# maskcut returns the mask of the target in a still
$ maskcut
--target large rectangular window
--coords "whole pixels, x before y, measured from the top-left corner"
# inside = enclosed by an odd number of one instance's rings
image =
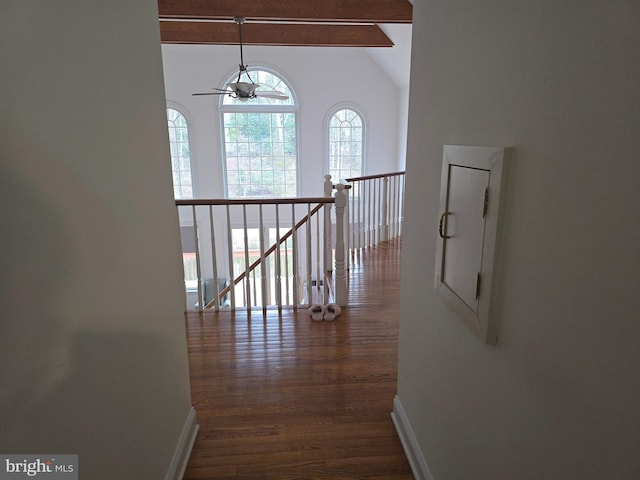
[[[227,112],[223,114],[227,184],[227,191],[229,198],[266,197],[295,197],[297,193],[297,165],[295,119],[295,112]]]
[[[297,168],[296,107],[295,96],[282,77],[273,72],[263,68],[250,68],[244,75],[245,82],[257,82],[258,88],[255,92],[280,93],[285,97],[258,96],[251,98],[238,98],[231,95],[221,95],[220,102],[222,129],[222,139],[224,147],[224,166],[226,177],[226,193],[229,198],[272,198],[297,196]]]

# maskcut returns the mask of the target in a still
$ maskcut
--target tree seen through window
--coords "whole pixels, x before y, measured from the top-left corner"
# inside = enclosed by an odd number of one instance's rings
[[[168,129],[169,133],[170,146],[174,193],[175,199],[189,199],[193,198],[193,186],[190,155],[188,126],[185,117],[177,110],[173,108],[167,108]]]
[[[334,113],[331,117],[328,126],[329,130],[328,134],[329,142],[328,148],[329,154],[329,173],[334,181],[361,176],[363,172],[363,142],[364,134],[362,118],[357,112],[349,108],[342,108]]]
[[[224,138],[224,160],[226,175],[227,197],[232,198],[293,197],[297,196],[297,150],[296,127],[296,109],[293,95],[282,79],[270,72],[262,70],[250,71],[251,78],[265,90],[273,89],[286,93],[290,97],[286,100],[282,100],[260,97],[246,101],[241,101],[228,96],[223,97],[221,104]]]

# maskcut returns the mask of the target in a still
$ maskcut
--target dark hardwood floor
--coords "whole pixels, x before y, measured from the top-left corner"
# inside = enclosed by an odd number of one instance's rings
[[[186,320],[193,401],[201,428],[184,479],[245,479],[249,480],[294,479],[413,479],[412,475],[390,417],[396,386],[399,296],[400,240],[396,240],[365,250],[356,256],[349,283],[350,304],[334,322],[313,322],[304,310],[269,311],[265,317],[261,312],[186,314]]]

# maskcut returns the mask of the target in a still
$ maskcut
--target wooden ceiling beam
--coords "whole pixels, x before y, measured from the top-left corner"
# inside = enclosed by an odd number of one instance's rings
[[[407,0],[267,0],[250,0],[245,1],[231,0],[158,0],[160,19],[188,19],[231,20],[238,15],[250,21],[327,22],[375,23],[412,23],[412,4]]]
[[[243,45],[297,46],[321,46],[390,47],[394,44],[377,25],[351,25],[256,23],[244,23],[243,28]],[[162,20],[160,24],[161,37],[162,43],[173,44],[208,44],[235,45],[239,44],[239,37],[238,26],[234,23],[197,21],[199,22],[181,21],[170,21]]]

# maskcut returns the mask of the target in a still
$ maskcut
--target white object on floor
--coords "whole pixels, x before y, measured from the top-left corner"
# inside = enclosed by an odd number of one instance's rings
[[[308,312],[311,317],[313,321],[322,321],[326,310],[326,307],[322,305],[318,304],[313,304],[308,310]]]
[[[340,315],[341,311],[341,307],[338,305],[333,303],[327,305],[325,310],[324,319],[326,321],[331,321],[335,320],[336,317]]]

